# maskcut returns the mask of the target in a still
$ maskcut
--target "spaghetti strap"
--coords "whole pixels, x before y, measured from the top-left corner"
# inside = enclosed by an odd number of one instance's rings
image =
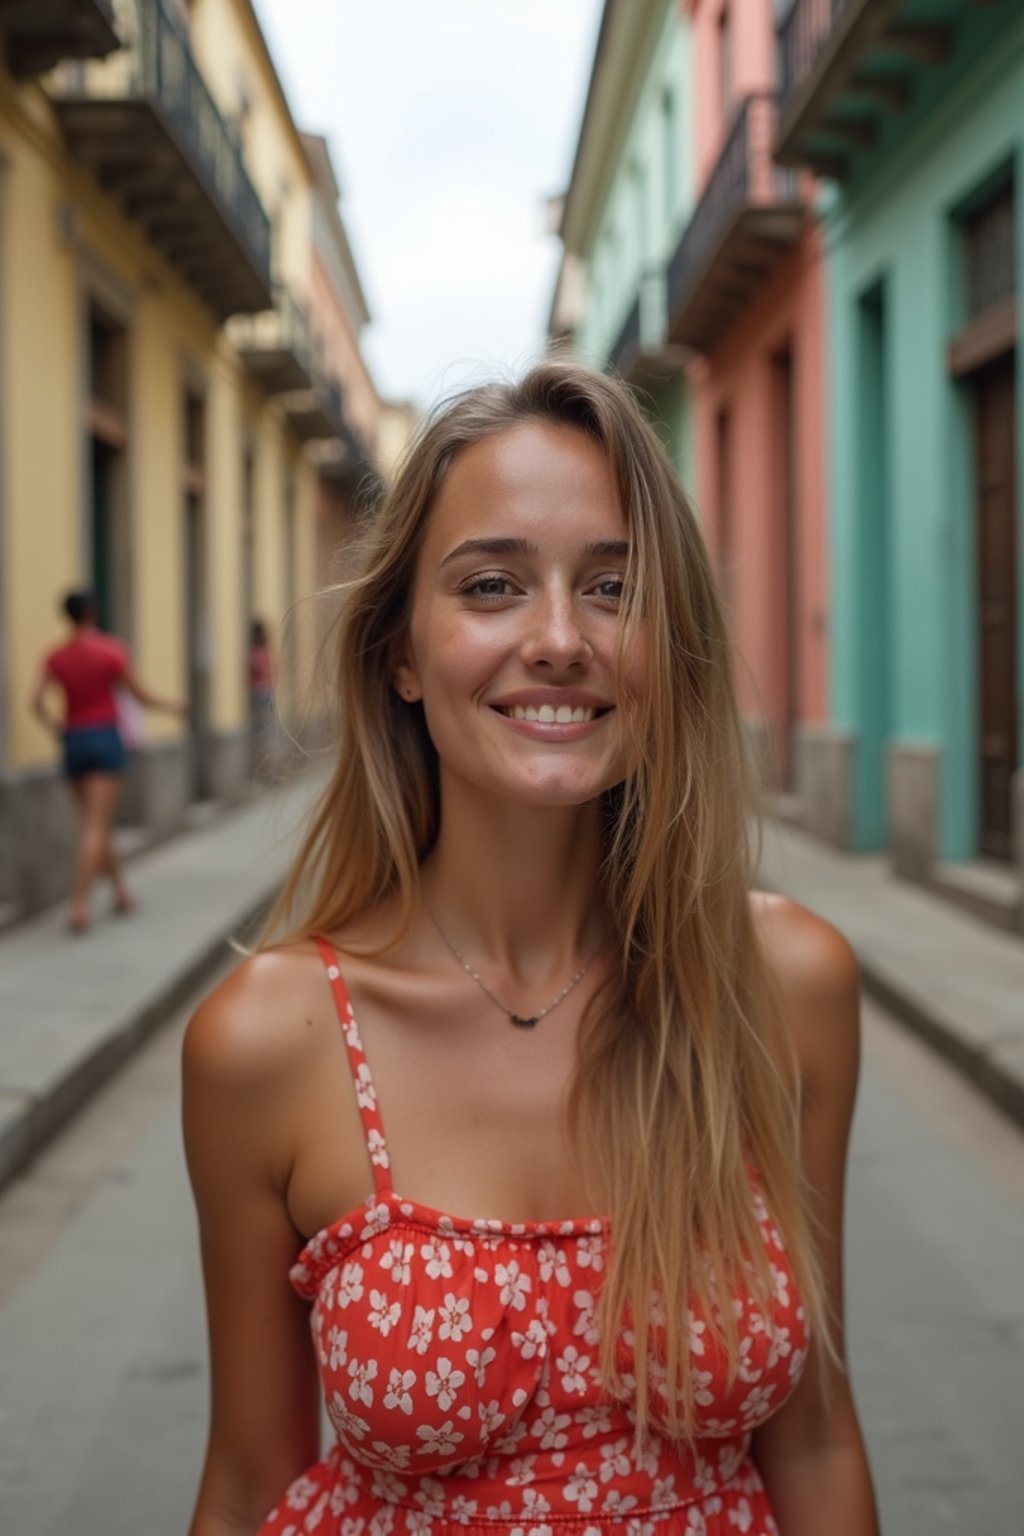
[[[334,999],[348,1053],[359,1110],[363,1125],[377,1196],[391,1194],[390,1162],[375,1089],[357,1025],[335,952],[323,935],[313,935],[313,939],[323,961]]]

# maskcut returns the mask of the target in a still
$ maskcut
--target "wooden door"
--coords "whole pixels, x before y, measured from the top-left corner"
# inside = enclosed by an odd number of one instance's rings
[[[1011,352],[977,374],[974,384],[978,571],[981,833],[982,852],[991,856],[1009,859],[1012,849],[1012,778],[1017,765],[1016,568],[1016,413],[1015,354]]]

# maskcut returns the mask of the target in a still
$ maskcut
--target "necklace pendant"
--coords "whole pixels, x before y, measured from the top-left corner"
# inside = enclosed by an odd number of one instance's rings
[[[522,1028],[533,1028],[539,1021],[539,1016],[524,1017],[516,1013],[510,1013],[509,1016],[512,1024],[517,1027]]]

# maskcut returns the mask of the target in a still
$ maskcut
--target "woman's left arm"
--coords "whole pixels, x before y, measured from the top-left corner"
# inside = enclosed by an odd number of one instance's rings
[[[832,926],[793,902],[762,897],[761,933],[780,985],[799,1060],[802,1083],[802,1162],[840,1364],[826,1363],[823,1389],[820,1357],[814,1344],[798,1388],[780,1410],[755,1433],[753,1453],[771,1499],[782,1536],[877,1536],[879,1525],[869,1469],[845,1364],[843,1329],[843,1217],[846,1156],[859,1067],[859,967],[851,947]]]

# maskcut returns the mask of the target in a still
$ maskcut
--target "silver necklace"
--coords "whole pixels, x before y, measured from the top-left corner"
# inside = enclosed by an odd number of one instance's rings
[[[441,925],[429,904],[427,910],[440,935],[457,961],[493,1004],[502,1011],[514,1026],[521,1028],[533,1028],[545,1017],[560,1005],[586,974],[596,956],[596,950],[557,996],[546,1006],[533,1015],[525,1016],[509,1008],[492,993],[478,973],[468,962]]]

